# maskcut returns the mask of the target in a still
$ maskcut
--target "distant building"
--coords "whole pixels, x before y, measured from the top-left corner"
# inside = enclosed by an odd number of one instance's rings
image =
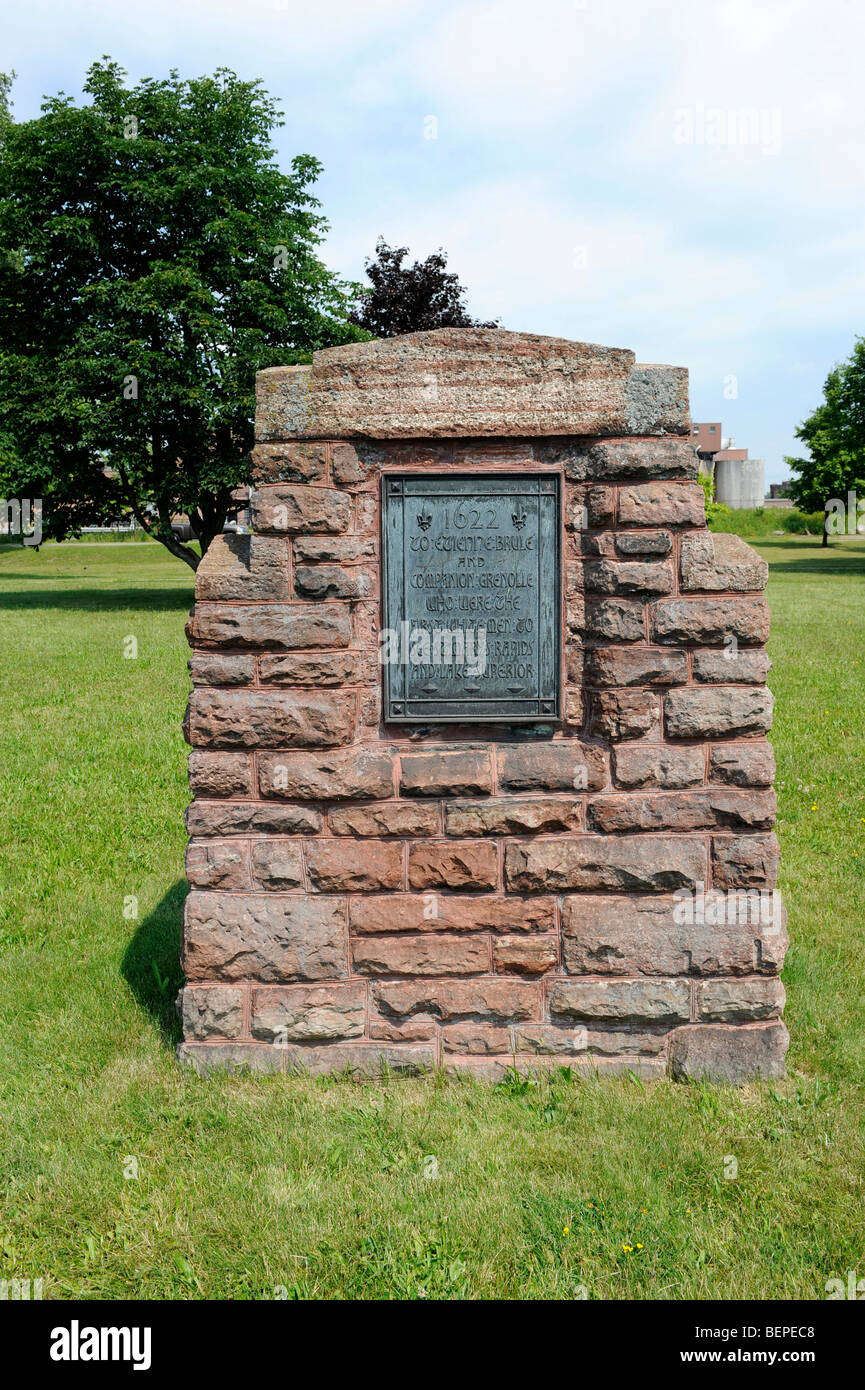
[[[692,424],[692,441],[696,446],[700,454],[712,455],[722,446],[722,427],[721,422]]]
[[[765,486],[765,466],[763,460],[749,458],[748,449],[735,448],[735,439],[723,436],[721,422],[692,423],[691,437],[697,448],[701,472],[714,479],[715,499],[735,509],[759,507],[763,505]]]

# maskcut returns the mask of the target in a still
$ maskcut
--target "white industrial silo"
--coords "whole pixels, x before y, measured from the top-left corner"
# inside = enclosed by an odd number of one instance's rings
[[[734,509],[749,509],[763,506],[765,491],[765,464],[763,459],[717,459],[714,468],[714,499]]]

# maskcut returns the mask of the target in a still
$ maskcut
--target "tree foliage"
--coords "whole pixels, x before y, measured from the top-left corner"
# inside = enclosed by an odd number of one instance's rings
[[[499,327],[498,321],[484,322],[471,318],[465,307],[466,289],[460,285],[457,274],[447,271],[447,255],[441,248],[422,261],[404,264],[409,253],[407,247],[392,247],[382,238],[378,239],[374,258],[366,258],[365,270],[372,288],[363,287],[351,317],[353,322],[378,338],[448,327]]]
[[[227,68],[196,80],[146,79],[129,88],[123,70],[107,57],[90,68],[84,89],[90,102],[78,106],[64,94],[45,100],[36,120],[4,125],[0,141],[0,493],[44,498],[43,533],[62,539],[85,526],[134,517],[194,569],[198,556],[171,532],[171,515],[186,512],[203,551],[224,524],[233,488],[247,480],[257,369],[309,359],[312,350],[366,336],[346,319],[358,288],[338,280],[317,258],[326,224],[310,191],[321,167],[310,155],[297,156],[286,174],[276,166],[271,142],[281,114],[259,83],[242,81]]]
[[[865,498],[865,338],[858,338],[850,358],[830,371],[824,386],[824,399],[795,432],[809,450],[810,458],[786,458],[787,463],[794,475],[791,484],[791,493],[798,506],[805,512],[824,511],[830,499],[838,499],[846,504],[848,492],[853,491]],[[823,543],[828,542],[828,531],[824,526]]]

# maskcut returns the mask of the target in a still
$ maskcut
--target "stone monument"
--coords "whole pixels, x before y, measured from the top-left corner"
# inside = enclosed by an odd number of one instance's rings
[[[452,329],[319,351],[310,367],[275,368],[258,374],[252,534],[218,537],[199,566],[189,628],[193,688],[184,728],[191,747],[181,1058],[202,1071],[225,1066],[271,1071],[456,1068],[483,1077],[556,1066],[735,1081],[783,1075],[788,1033],[781,1021],[786,923],[778,892],[768,674],[766,565],[740,538],[707,532],[683,368],[637,365],[629,351],[501,330]]]

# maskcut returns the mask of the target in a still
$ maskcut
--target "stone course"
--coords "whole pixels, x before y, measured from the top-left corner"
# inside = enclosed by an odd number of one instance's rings
[[[706,530],[682,368],[638,366],[628,351],[495,330],[445,330],[318,352],[312,365],[259,373],[251,535],[220,536],[200,564],[189,628],[192,688],[186,720],[191,793],[179,1057],[201,1071],[417,1071],[439,1066],[486,1078],[556,1066],[729,1082],[783,1076],[787,1041],[782,1014],[786,916],[779,896],[767,657],[766,565],[743,541]],[[378,645],[381,594],[380,485],[387,472],[516,472],[556,473],[562,480],[563,719],[560,724],[391,726],[382,721]]]

